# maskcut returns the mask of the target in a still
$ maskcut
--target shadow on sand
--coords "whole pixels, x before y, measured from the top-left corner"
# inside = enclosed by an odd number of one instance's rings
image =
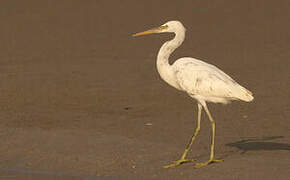
[[[241,154],[245,153],[248,151],[268,150],[286,150],[290,151],[290,144],[284,143],[268,142],[264,142],[267,141],[277,139],[284,138],[284,136],[272,136],[270,137],[252,137],[239,141],[231,143],[226,144],[226,146],[234,147],[239,149],[241,152]]]

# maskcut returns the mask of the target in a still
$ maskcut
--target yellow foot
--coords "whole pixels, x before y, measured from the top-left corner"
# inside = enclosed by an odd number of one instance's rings
[[[178,166],[182,164],[190,162],[194,162],[196,160],[182,159],[178,159],[180,160],[175,161],[171,164],[164,166],[162,167],[165,168],[170,168]]]
[[[218,160],[212,159],[214,160],[210,160],[208,161],[203,163],[199,163],[195,164],[195,166],[193,167],[198,168],[214,163],[219,162],[223,162],[223,160]]]

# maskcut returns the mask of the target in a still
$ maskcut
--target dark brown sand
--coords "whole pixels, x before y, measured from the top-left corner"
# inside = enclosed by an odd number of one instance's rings
[[[1,2],[0,55],[0,179],[7,180],[70,179],[97,180],[136,179],[198,179],[203,180],[214,179],[218,180],[233,179],[288,179],[290,175],[290,102],[289,98],[290,36],[290,7],[288,1],[254,1],[250,0],[236,1],[229,0],[159,1],[154,0],[138,1],[109,1],[105,0],[71,1],[39,1],[3,0]],[[216,138],[216,157],[226,161],[198,169],[193,168],[193,164],[187,164],[171,169],[163,169],[162,166],[178,159],[192,134],[196,125],[197,109],[196,102],[183,93],[174,89],[161,80],[156,70],[155,59],[158,51],[163,42],[173,37],[169,34],[163,34],[132,38],[130,34],[163,24],[169,20],[181,20],[187,29],[186,41],[171,57],[171,62],[180,57],[187,56],[195,57],[216,65],[254,93],[255,99],[252,103],[234,102],[229,105],[210,104],[209,107],[217,123]],[[210,123],[203,113],[201,132],[189,156],[200,162],[208,159],[210,143]]]

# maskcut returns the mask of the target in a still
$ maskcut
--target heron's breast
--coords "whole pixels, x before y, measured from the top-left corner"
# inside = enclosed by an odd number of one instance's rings
[[[182,89],[179,84],[176,77],[175,73],[171,70],[167,69],[169,70],[161,70],[161,72],[158,68],[158,71],[160,75],[161,78],[167,83],[173,87],[179,90],[183,90]]]

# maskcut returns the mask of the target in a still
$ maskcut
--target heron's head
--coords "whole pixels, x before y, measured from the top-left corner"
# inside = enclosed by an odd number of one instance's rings
[[[177,21],[168,21],[168,22],[158,27],[153,28],[145,31],[134,34],[132,36],[136,37],[137,36],[148,35],[146,34],[160,33],[171,32],[175,33],[181,30],[185,31],[185,29],[181,22]]]

